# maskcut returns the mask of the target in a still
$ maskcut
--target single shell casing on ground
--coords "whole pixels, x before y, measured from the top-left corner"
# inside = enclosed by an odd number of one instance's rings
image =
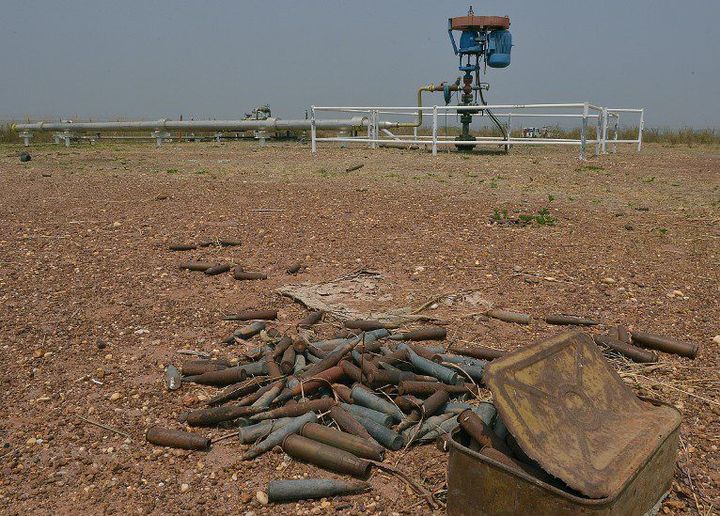
[[[390,335],[390,338],[394,340],[407,340],[412,341],[435,340],[444,340],[447,336],[447,331],[445,328],[437,326],[431,326],[404,333]]]
[[[599,322],[589,319],[575,316],[561,315],[549,315],[551,316],[546,316],[545,321],[546,323],[556,325],[570,325],[587,326],[591,326],[599,324]]]
[[[300,395],[304,393],[307,394],[314,392],[321,388],[337,382],[344,376],[344,372],[340,366],[334,366],[315,374],[311,377],[307,377],[303,373],[303,377],[292,387],[283,392],[283,393],[278,401],[284,401],[294,396]],[[305,373],[307,369],[302,371]]]
[[[385,414],[389,415],[399,422],[404,418],[404,415],[400,409],[394,404],[379,397],[365,387],[359,384],[355,384],[352,388],[351,395],[354,402],[358,404]]]
[[[643,347],[665,352],[675,354],[689,358],[694,359],[697,355],[699,347],[697,344],[691,344],[652,334],[633,331],[631,333],[632,341],[636,344]]]
[[[177,430],[169,429],[157,426],[153,426],[148,429],[146,433],[146,440],[151,443],[156,445],[190,450],[207,451],[210,447],[211,439],[193,433]]]
[[[269,377],[273,378],[277,378],[281,377],[285,374],[281,367],[271,358],[273,357],[268,357],[265,361],[265,369]]]
[[[342,403],[339,405],[355,417],[363,417],[374,421],[383,426],[389,427],[393,424],[394,418],[390,415],[359,405]]]
[[[438,390],[444,390],[451,394],[466,394],[470,393],[477,394],[477,386],[467,383],[463,383],[451,385],[440,382],[428,382],[406,381],[401,381],[398,387],[398,392],[400,395],[411,394],[420,396],[425,395],[429,396]]]
[[[274,431],[283,427],[288,423],[294,419],[292,418],[278,418],[280,419],[265,420],[249,426],[238,428],[238,436],[241,443],[246,444],[253,443],[259,439],[265,438]]]
[[[231,267],[229,264],[218,264],[205,270],[204,273],[207,275],[216,275],[224,273],[229,271]]]
[[[233,275],[236,280],[267,280],[267,274],[258,272],[246,272],[239,268],[235,268]]]
[[[417,344],[407,344],[407,346],[420,356],[428,360],[438,363],[442,362],[442,358],[441,354],[432,352],[432,351],[424,347]]]
[[[183,251],[194,250],[198,247],[194,244],[172,244],[167,247],[171,251]]]
[[[192,360],[184,361],[181,366],[182,375],[190,376],[199,375],[211,371],[225,369],[230,366],[230,363],[223,360],[217,360],[200,359],[196,360]]]
[[[450,347],[449,351],[456,354],[484,360],[492,360],[501,357],[507,352],[482,346],[475,346],[471,348],[467,347]]]
[[[417,398],[411,395],[404,395],[402,396],[397,396],[394,401],[404,413],[411,413],[414,411],[418,411],[423,404],[423,400]]]
[[[351,392],[352,392],[350,388],[345,385],[341,384],[333,384],[332,386],[333,390],[342,401],[349,404],[353,403]]]
[[[283,379],[274,383],[273,382],[271,389],[261,395],[256,401],[251,404],[252,407],[257,407],[263,410],[269,408],[273,401],[278,395],[282,390],[285,384],[285,380]]]
[[[339,365],[343,370],[345,375],[349,378],[354,382],[362,383],[364,379],[361,369],[354,364],[346,360],[342,360]]]
[[[348,353],[353,349],[359,340],[357,337],[348,342],[333,351],[320,361],[314,364],[302,373],[302,377],[310,377],[315,375],[338,364],[344,357]]]
[[[332,418],[337,424],[341,430],[359,437],[373,441],[372,437],[362,425],[356,421],[352,415],[339,405],[332,406],[329,411]]]
[[[368,461],[358,457],[347,451],[295,434],[290,434],[282,441],[282,448],[287,454],[296,459],[316,465],[329,470],[362,478],[368,478],[372,466]]]
[[[265,360],[258,360],[258,361],[246,363],[238,366],[241,369],[249,376],[268,376],[267,364]]]
[[[508,322],[520,324],[530,324],[531,320],[531,316],[527,314],[498,309],[488,310],[485,315],[489,317]]]
[[[335,496],[343,496],[363,493],[371,489],[371,485],[367,482],[354,480],[316,479],[300,479],[296,480],[271,480],[268,486],[267,495],[270,503],[288,502],[292,501],[334,497]]]
[[[356,456],[378,461],[382,461],[384,456],[385,449],[373,441],[345,432],[328,427],[315,423],[308,423],[303,427],[299,433],[305,437],[349,452]]]
[[[233,335],[243,339],[247,339],[251,338],[259,333],[266,328],[266,323],[258,321],[242,327],[234,331]]]
[[[254,404],[255,402],[272,389],[276,387],[277,382],[272,382],[274,383],[269,383],[263,386],[251,393],[245,396],[238,401],[238,404],[245,406]]]
[[[483,420],[483,419],[471,410],[466,410],[458,416],[459,425],[464,429],[467,434],[479,444],[481,448],[487,447],[491,447],[496,449],[507,455],[511,455],[511,452],[503,440],[499,438]]]
[[[306,315],[297,325],[302,328],[306,328],[311,326],[321,321],[323,313],[320,311],[313,311]]]
[[[365,331],[369,331],[386,328],[388,327],[385,324],[379,321],[375,320],[347,320],[343,323],[346,328],[351,329],[357,329]]]
[[[653,352],[619,340],[608,335],[596,335],[593,338],[596,343],[607,347],[625,356],[638,363],[653,363],[657,362],[657,354]]]
[[[296,403],[291,405],[287,405],[268,411],[256,414],[250,417],[251,420],[256,421],[267,419],[276,419],[282,417],[296,417],[307,413],[311,411],[325,412],[337,402],[332,398],[322,398],[320,399],[310,400],[300,403]]]
[[[165,382],[167,390],[175,390],[179,389],[182,385],[182,378],[181,374],[175,366],[170,363],[165,369]]]
[[[296,274],[301,270],[302,266],[301,262],[296,262],[292,264],[286,269],[286,273],[292,275]]]
[[[298,432],[304,424],[317,421],[317,414],[314,412],[310,412],[295,418],[284,426],[274,431],[264,440],[248,449],[243,456],[243,460],[250,460],[264,453],[282,442],[286,436]]]
[[[245,310],[237,313],[228,315],[223,318],[223,320],[234,320],[238,321],[255,320],[272,320],[277,319],[277,310]]]
[[[195,410],[190,412],[187,417],[187,423],[191,426],[212,426],[224,421],[228,421],[252,414],[256,412],[253,408],[239,405],[225,405],[217,407],[207,408]]]
[[[420,406],[416,408],[398,425],[397,430],[401,431],[411,427],[418,423],[422,418],[426,418],[442,412],[449,399],[449,394],[445,391],[440,390],[434,393],[423,402]]]
[[[241,367],[230,367],[228,368],[211,371],[197,375],[187,377],[183,380],[204,385],[225,386],[240,382],[241,382],[247,378],[247,372]]]
[[[396,432],[374,420],[363,416],[357,416],[356,419],[378,443],[391,450],[399,450],[404,444],[404,440],[402,436]]]
[[[203,272],[215,265],[216,264],[205,262],[198,262],[192,261],[190,262],[182,262],[177,266],[181,269],[186,269],[186,270]]]

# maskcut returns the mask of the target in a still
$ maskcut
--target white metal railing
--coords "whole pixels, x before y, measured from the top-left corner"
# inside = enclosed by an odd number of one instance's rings
[[[608,143],[611,143],[611,152],[617,152],[617,144],[636,144],[638,153],[642,146],[642,134],[644,127],[644,108],[608,108],[585,102],[579,103],[503,104],[477,106],[426,106],[422,107],[356,106],[311,106],[311,152],[317,153],[317,142],[337,142],[343,145],[351,143],[366,144],[373,148],[383,145],[416,145],[431,146],[432,154],[436,155],[439,146],[455,145],[459,143],[452,136],[438,135],[438,115],[457,115],[465,111],[480,111],[479,116],[486,116],[486,110],[492,110],[495,117],[507,119],[507,137],[477,136],[471,145],[567,145],[580,146],[580,160],[585,160],[587,144],[595,144],[595,155],[608,153]],[[579,138],[532,138],[512,136],[512,119],[539,118],[574,118],[582,121]],[[316,124],[323,119],[318,116],[324,112],[364,113],[367,121],[367,136],[340,135],[333,137],[321,137],[317,135]],[[431,135],[418,135],[418,127],[414,127],[412,135],[392,134],[390,128],[408,127],[407,123],[383,119],[383,115],[397,117],[418,116],[421,112],[432,116]],[[623,113],[638,114],[639,118],[637,139],[619,139],[620,116]],[[595,126],[595,137],[591,138],[589,134],[591,120]],[[612,126],[613,138],[607,139]],[[532,112],[539,109],[553,112]]]

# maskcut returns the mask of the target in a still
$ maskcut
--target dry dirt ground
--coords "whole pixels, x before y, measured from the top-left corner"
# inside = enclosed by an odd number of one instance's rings
[[[155,423],[182,429],[176,417],[213,393],[212,388],[191,385],[168,393],[162,382],[163,366],[183,360],[177,349],[194,349],[233,359],[234,349],[220,343],[237,325],[220,320],[224,314],[246,308],[277,308],[281,330],[305,314],[297,304],[274,293],[275,289],[294,282],[328,280],[363,266],[383,273],[392,304],[415,307],[441,294],[474,288],[497,306],[531,313],[537,321],[526,327],[475,317],[457,317],[445,302],[427,312],[448,320],[449,342],[478,343],[511,350],[560,331],[540,321],[545,313],[572,313],[701,344],[696,361],[661,353],[659,368],[622,366],[626,379],[638,392],[671,402],[683,412],[682,439],[673,488],[662,509],[666,512],[709,512],[720,506],[719,344],[712,339],[720,333],[720,148],[647,146],[640,155],[628,148],[580,164],[573,149],[514,149],[509,156],[442,154],[436,157],[421,151],[322,148],[315,158],[304,145],[275,143],[266,148],[239,142],[169,144],[157,149],[147,144],[107,144],[66,148],[48,145],[31,146],[32,162],[19,163],[20,145],[0,146],[0,380],[2,387],[0,506],[3,513],[188,513],[429,513],[428,507],[395,479],[375,472],[371,494],[353,497],[272,507],[260,506],[253,497],[270,479],[329,474],[272,452],[248,464],[239,460],[243,447],[229,438],[206,453],[160,449],[144,442],[144,429]],[[431,445],[387,458],[442,499],[447,456]],[[177,269],[178,261],[193,258],[232,262],[269,273],[267,281],[238,282],[229,274],[212,277]],[[532,214],[547,206],[556,225],[492,225],[493,214]],[[217,237],[242,240],[240,247],[168,253],[167,243],[197,241]],[[296,278],[284,274],[286,266],[301,259],[308,269]],[[81,416],[127,433],[130,438],[88,424]],[[229,430],[211,429],[204,434],[218,437]],[[331,334],[335,328],[327,322],[319,333]],[[347,174],[345,169],[357,163],[365,167]]]

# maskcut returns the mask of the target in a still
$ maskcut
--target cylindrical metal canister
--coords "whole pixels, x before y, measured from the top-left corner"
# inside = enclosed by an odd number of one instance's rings
[[[336,403],[333,398],[320,398],[322,399],[311,400],[281,407],[268,411],[256,414],[250,417],[251,420],[256,421],[267,419],[274,419],[282,417],[292,417],[299,416],[308,412],[313,411],[322,412],[326,411]]]
[[[456,354],[484,360],[492,360],[500,357],[506,354],[506,352],[482,346],[475,346],[471,348],[467,347],[451,347],[449,351]]]
[[[382,462],[384,454],[384,449],[373,441],[345,432],[341,431],[315,423],[308,423],[303,427],[299,433],[305,437],[349,452],[356,456]]]
[[[363,406],[352,404],[341,403],[340,405],[347,411],[354,416],[370,419],[384,426],[390,427],[395,419],[391,416]]]
[[[638,363],[653,363],[657,362],[657,354],[653,352],[619,340],[608,335],[597,335],[593,337],[596,343],[607,347],[625,356]]]
[[[277,310],[245,310],[224,317],[223,320],[235,320],[239,321],[252,320],[273,320],[277,318]]]
[[[248,449],[243,456],[243,460],[249,460],[254,458],[271,449],[275,446],[281,444],[286,436],[298,432],[305,423],[318,421],[316,412],[309,412],[301,416],[295,418],[284,426],[274,431],[264,440]]]
[[[238,366],[239,367],[231,367],[219,370],[210,371],[197,375],[183,378],[183,381],[188,381],[204,385],[225,386],[240,382],[247,378],[247,373],[243,368]]]
[[[372,419],[361,416],[357,416],[356,419],[378,443],[391,450],[399,450],[404,444],[404,440],[402,436],[396,432]]]
[[[507,322],[515,323],[520,324],[530,324],[531,320],[530,315],[522,313],[513,312],[505,310],[493,309],[486,312],[486,316]]]
[[[332,406],[329,411],[332,418],[342,430],[365,439],[373,440],[372,436],[367,431],[361,424],[356,421],[352,415],[339,405]]]
[[[214,371],[228,368],[230,366],[229,362],[222,360],[213,360],[201,359],[199,360],[192,360],[184,361],[181,366],[181,371],[184,376],[191,376],[203,374],[210,371]]]
[[[418,396],[428,396],[439,390],[444,390],[451,394],[458,394],[477,393],[477,388],[474,384],[464,383],[451,385],[440,382],[429,382],[401,381],[398,387],[398,393],[401,395],[412,394]]]
[[[634,343],[640,346],[678,355],[693,359],[696,357],[699,348],[698,344],[691,344],[660,336],[647,333],[632,331],[631,336]]]
[[[359,384],[355,384],[352,388],[351,394],[354,402],[363,406],[391,416],[397,421],[401,421],[404,417],[404,415],[400,409],[394,404],[379,397],[365,387]]]
[[[213,426],[224,421],[228,421],[252,414],[256,412],[255,408],[236,405],[224,405],[222,406],[195,410],[189,413],[187,417],[187,423],[192,426]]]
[[[335,496],[343,496],[362,493],[368,491],[371,487],[369,483],[362,481],[327,479],[299,479],[297,480],[274,480],[270,481],[267,492],[268,501],[272,503],[288,502],[292,501],[334,497]]]
[[[278,418],[280,419],[265,420],[253,425],[238,428],[238,436],[241,443],[245,444],[249,444],[266,437],[274,431],[283,427],[288,423],[294,419],[292,418]]]
[[[569,325],[588,326],[592,326],[600,323],[591,319],[581,317],[564,315],[549,315],[551,316],[546,316],[545,321],[546,323],[554,325]]]

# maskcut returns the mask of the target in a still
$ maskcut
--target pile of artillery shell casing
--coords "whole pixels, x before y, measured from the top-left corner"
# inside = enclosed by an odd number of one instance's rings
[[[408,446],[431,443],[448,435],[458,424],[458,414],[468,409],[486,415],[495,408],[488,404],[467,403],[477,394],[486,360],[446,352],[444,347],[432,343],[447,337],[443,327],[426,327],[404,332],[392,330],[377,321],[349,321],[339,337],[326,340],[308,340],[293,334],[282,335],[268,327],[277,312],[264,310],[243,312],[227,316],[227,320],[245,321],[224,341],[232,347],[237,341],[245,344],[263,331],[263,343],[252,349],[244,349],[240,362],[208,359],[189,359],[172,371],[180,375],[180,384],[196,383],[220,389],[205,405],[186,414],[185,423],[192,428],[214,427],[236,428],[238,441],[247,446],[242,456],[249,461],[279,445],[293,459],[359,479],[350,481],[311,479],[307,481],[274,481],[263,496],[269,501],[284,501],[362,492],[370,486],[361,481],[369,476],[374,462],[382,462],[387,450],[396,451]],[[211,443],[194,431],[171,430],[153,427],[146,434],[152,444],[207,451]],[[321,320],[323,314],[311,313],[296,325],[306,329]]]

